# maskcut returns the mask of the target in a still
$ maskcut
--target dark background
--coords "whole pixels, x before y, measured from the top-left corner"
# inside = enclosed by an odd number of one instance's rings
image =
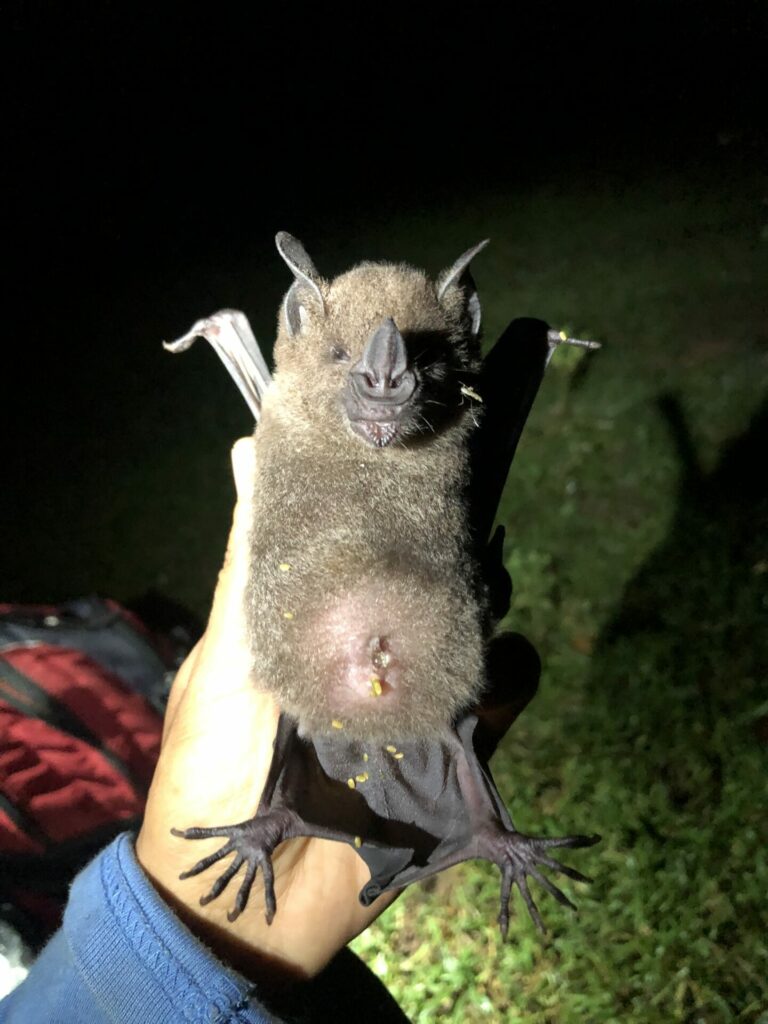
[[[219,6],[184,12],[103,2],[71,5],[3,4],[4,131],[5,371],[3,375],[6,596],[35,601],[111,584],[109,565],[87,567],[95,554],[82,537],[109,528],[109,492],[122,491],[123,511],[111,524],[118,536],[133,513],[125,499],[127,472],[148,449],[167,450],[178,434],[212,427],[195,415],[201,373],[209,380],[207,398],[219,411],[220,450],[210,489],[223,495],[206,526],[218,536],[227,524],[225,442],[251,428],[245,409],[232,402],[231,383],[197,352],[180,361],[163,356],[158,342],[183,332],[197,317],[227,304],[246,309],[262,342],[270,343],[276,306],[288,282],[271,245],[275,231],[286,228],[305,240],[328,276],[364,255],[354,247],[356,235],[415,211],[441,218],[452,203],[468,211],[488,193],[511,194],[546,182],[584,192],[607,186],[615,195],[649,175],[681,174],[738,190],[742,171],[765,160],[765,7],[757,2],[734,3],[714,18],[695,4],[549,5],[482,5],[463,9],[260,7],[247,19]],[[403,258],[400,241],[368,258]],[[251,266],[251,296],[237,268]],[[182,517],[185,511],[169,496],[169,516]],[[133,490],[164,486],[136,479]],[[96,504],[103,509],[92,525],[87,518]],[[79,534],[66,524],[85,519]],[[199,577],[214,571],[214,554]]]
[[[694,3],[596,5],[483,5],[451,13],[444,9],[338,9],[265,7],[247,19],[213,8],[202,14],[143,13],[136,5],[99,3],[87,5],[4,4],[7,166],[12,178],[5,194],[15,221],[22,282],[58,283],[65,295],[105,276],[110,281],[148,259],[163,269],[240,250],[250,253],[277,224],[314,217],[385,216],[388,208],[436,201],[442,191],[469,186],[473,192],[570,167],[575,174],[626,172],[634,163],[693,162],[709,151],[717,137],[754,141],[765,110],[765,6],[756,2],[732,3],[715,17]]]
[[[353,246],[356,235],[406,212],[440,216],[452,202],[468,210],[485,195],[554,182],[554,187],[623,189],[652,173],[710,174],[723,188],[765,157],[765,8],[758,2],[731,3],[716,19],[694,4],[548,5],[481,5],[463,9],[260,7],[247,19],[218,6],[183,12],[104,2],[71,5],[3,4],[4,139],[5,359],[4,383],[6,596],[34,601],[110,584],[109,566],[84,567],[94,554],[79,537],[106,526],[88,523],[89,505],[105,504],[147,448],[168,448],[174,434],[206,427],[194,420],[194,376],[209,376],[209,399],[222,409],[220,464],[225,467],[225,440],[251,428],[246,411],[231,400],[231,384],[196,351],[184,361],[162,356],[159,341],[182,333],[197,317],[227,304],[246,309],[262,342],[272,336],[274,311],[288,282],[271,246],[275,231],[286,228],[305,240],[328,276],[362,256],[402,259],[401,245],[363,254]],[[262,271],[249,305],[235,268],[248,264]],[[226,526],[228,490],[207,525],[217,534]],[[118,534],[132,514],[129,506],[113,524]],[[213,491],[226,485],[225,468],[212,481]],[[66,524],[85,517],[84,529],[73,534]]]

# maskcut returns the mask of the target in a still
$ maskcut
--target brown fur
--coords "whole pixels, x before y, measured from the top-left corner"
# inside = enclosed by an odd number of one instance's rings
[[[483,685],[484,617],[482,589],[469,546],[466,504],[468,466],[467,441],[477,411],[457,398],[462,372],[468,380],[480,361],[477,340],[467,331],[463,290],[453,285],[439,302],[435,286],[424,273],[402,265],[362,264],[330,282],[319,281],[326,311],[309,289],[301,295],[308,316],[299,335],[291,338],[281,313],[275,351],[276,370],[255,435],[256,470],[249,619],[256,677],[309,734],[332,731],[332,721],[342,722],[346,737],[397,743],[400,738],[434,735],[477,697]],[[421,436],[378,450],[354,434],[347,423],[340,397],[350,370],[375,327],[391,315],[405,338],[419,348],[419,337],[444,339],[449,356],[422,370],[424,398],[429,398],[428,379],[454,376],[455,410],[436,433],[423,424]],[[386,637],[393,687],[377,698],[367,687],[366,673],[378,675],[369,658],[369,639]],[[331,347],[342,347],[350,354],[350,363],[334,362]],[[360,671],[360,689],[346,685]],[[422,404],[419,413],[430,420],[430,405]]]

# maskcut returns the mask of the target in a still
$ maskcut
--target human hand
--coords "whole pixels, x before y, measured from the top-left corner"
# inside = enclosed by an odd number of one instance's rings
[[[314,838],[295,838],[279,845],[272,856],[277,912],[271,925],[266,924],[263,886],[258,875],[246,911],[232,923],[226,918],[241,880],[236,876],[222,895],[206,905],[200,904],[225,862],[184,881],[178,876],[203,856],[216,851],[225,841],[211,838],[191,843],[171,834],[171,828],[219,826],[253,818],[270,766],[279,710],[271,695],[258,689],[251,673],[251,657],[246,637],[244,599],[249,564],[248,535],[254,474],[254,446],[251,438],[243,438],[231,450],[238,497],[227,550],[206,632],[179,670],[169,698],[160,757],[149,794],[143,824],[135,845],[139,861],[160,893],[192,931],[224,959],[250,977],[281,968],[298,976],[313,976],[353,937],[365,929],[396,896],[386,893],[367,908],[360,905],[357,894],[369,878],[369,869],[350,845]]]

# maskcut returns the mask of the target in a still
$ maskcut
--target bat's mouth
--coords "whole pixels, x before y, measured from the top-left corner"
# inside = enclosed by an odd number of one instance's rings
[[[403,420],[408,417],[418,385],[415,372],[409,367],[405,342],[393,319],[389,316],[371,335],[360,358],[350,369],[342,400],[352,431],[376,448],[384,448],[392,444],[399,434]]]
[[[399,424],[397,420],[391,419],[374,420],[362,419],[357,420],[350,418],[349,422],[353,431],[374,447],[383,448],[391,444],[399,434]]]

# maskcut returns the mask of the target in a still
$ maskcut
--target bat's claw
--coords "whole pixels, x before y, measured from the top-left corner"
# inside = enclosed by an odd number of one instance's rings
[[[257,872],[260,867],[264,881],[265,899],[265,918],[270,925],[276,911],[276,902],[271,855],[279,844],[290,835],[291,816],[280,811],[269,811],[248,821],[233,825],[204,828],[171,829],[172,835],[191,840],[219,837],[227,840],[220,849],[199,861],[180,875],[180,879],[190,878],[199,874],[233,854],[231,862],[214,882],[209,891],[200,898],[200,904],[204,906],[219,897],[244,864],[246,869],[232,909],[227,914],[228,920],[233,923],[246,908]]]
[[[561,904],[575,910],[575,906],[568,898],[539,868],[545,868],[575,880],[585,882],[591,881],[588,877],[549,856],[547,851],[556,847],[574,848],[590,846],[601,840],[599,835],[586,836],[582,835],[548,838],[528,836],[517,832],[500,830],[492,835],[485,837],[483,855],[498,865],[502,874],[500,909],[498,920],[503,939],[506,939],[509,925],[509,905],[512,886],[517,885],[532,919],[538,930],[543,933],[545,927],[537,906],[530,892],[527,881],[529,876],[545,889]]]

